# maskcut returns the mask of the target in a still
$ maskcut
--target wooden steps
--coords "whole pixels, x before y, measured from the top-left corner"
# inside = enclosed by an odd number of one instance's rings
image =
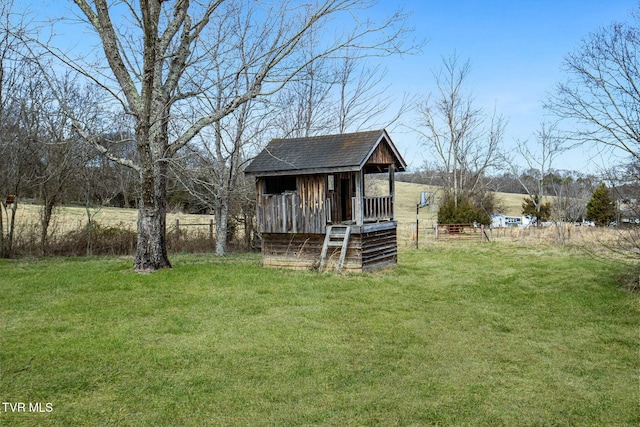
[[[347,251],[351,231],[351,227],[347,225],[334,225],[332,226],[327,226],[324,242],[321,253],[319,271],[323,271],[326,266],[329,254],[329,248],[340,248],[340,255],[336,271],[341,272],[343,267]]]

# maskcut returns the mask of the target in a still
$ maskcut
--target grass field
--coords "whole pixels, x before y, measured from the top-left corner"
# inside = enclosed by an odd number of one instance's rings
[[[91,210],[91,214],[95,213],[93,220],[104,226],[119,227],[136,231],[137,217],[138,213],[137,209],[126,208],[103,207],[96,210]],[[61,206],[55,209],[52,226],[54,233],[64,233],[72,230],[79,229],[86,226],[87,222],[87,215],[84,207],[70,206]],[[167,213],[167,224],[168,228],[175,227],[176,219],[182,224],[208,224],[214,217],[209,215],[201,215],[178,213]],[[20,204],[17,211],[16,220],[16,224],[37,224],[39,219],[39,213],[40,205],[32,204]]]
[[[402,224],[415,224],[416,205],[420,200],[420,192],[426,191],[432,192],[438,197],[440,191],[439,187],[403,182],[396,182],[396,210],[398,222]],[[136,230],[137,210],[133,209],[104,207],[98,210],[95,216],[95,221],[105,226],[117,226]],[[85,226],[87,221],[85,208],[72,206],[61,206],[56,211],[54,218],[54,232],[65,232]],[[520,194],[496,193],[498,199],[505,209],[505,214],[510,215],[521,216],[521,205],[525,196]],[[20,204],[17,215],[17,223],[24,224],[37,224],[39,216],[38,211],[39,206],[31,204]],[[177,219],[182,223],[207,223],[214,217],[207,215],[193,215],[173,212],[168,214],[167,223],[169,228],[173,227]],[[436,222],[437,212],[434,207],[420,209],[421,218],[425,225],[431,226]],[[386,192],[386,180],[373,184],[383,187]]]
[[[261,268],[256,253],[215,259],[211,256],[183,255],[173,257],[174,268],[146,276],[132,273],[130,258],[49,259],[38,261],[0,261],[0,425],[22,426],[47,425],[138,426],[285,425],[639,426],[640,310],[637,296],[625,292],[615,283],[623,267],[593,259],[574,250],[524,248],[509,244],[446,244],[432,244],[421,250],[402,249],[398,267],[370,274],[342,276]]]

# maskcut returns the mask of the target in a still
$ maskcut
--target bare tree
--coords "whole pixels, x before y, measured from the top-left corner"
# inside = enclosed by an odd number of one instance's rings
[[[399,120],[416,100],[406,94],[399,100],[390,92],[391,84],[385,83],[387,71],[381,64],[373,65],[347,50],[340,57],[329,60],[324,58],[309,65],[280,95],[277,103],[279,107],[274,121],[277,125],[278,137],[292,137],[309,136],[324,133],[342,133],[374,127],[388,127]],[[393,105],[397,100],[399,105]]]
[[[372,66],[365,62],[359,61],[347,52],[339,61],[336,72],[336,78],[338,91],[336,112],[332,116],[337,116],[337,133],[344,133],[348,131],[358,131],[372,126],[383,127],[388,127],[399,120],[409,109],[411,105],[416,102],[414,98],[405,93],[399,101],[390,93],[391,85],[384,83],[388,71],[380,65]],[[399,102],[395,110],[390,110],[395,101]]]
[[[565,57],[564,66],[567,77],[566,81],[559,84],[555,93],[547,103],[547,108],[574,126],[569,129],[568,135],[577,142],[592,144],[599,149],[622,154],[629,157],[623,161],[637,164],[640,159],[640,62],[638,58],[640,43],[640,7],[635,9],[629,22],[612,24],[598,29],[585,37],[576,50]],[[614,253],[623,253],[636,263],[640,244],[640,230],[635,227],[629,230],[619,230],[619,242],[608,248]],[[618,200],[627,206],[625,199],[632,201],[624,197]],[[634,287],[639,288],[637,279]],[[609,177],[615,181],[615,175]]]
[[[104,203],[126,208],[137,206],[136,201],[139,193],[135,170],[111,160],[106,155],[96,161],[102,173],[100,186],[105,183],[110,187],[102,197]],[[136,149],[135,136],[127,119],[119,114],[114,117],[104,116],[103,120],[108,121],[109,125],[99,137],[101,146],[106,147],[110,153],[129,162],[136,162],[138,158]]]
[[[173,168],[178,178],[186,178],[181,181],[185,189],[203,205],[212,210],[215,216],[216,238],[215,255],[226,256],[230,225],[230,217],[239,214],[233,211],[234,201],[245,196],[244,187],[238,184],[243,180],[244,165],[248,162],[247,148],[257,143],[264,131],[262,117],[255,112],[262,107],[254,107],[258,100],[252,100],[238,107],[233,113],[215,123],[212,132],[204,131],[189,144],[191,164],[187,165],[181,164]],[[211,102],[221,102],[220,98]],[[177,165],[173,161],[172,166]],[[235,229],[235,223],[231,228]]]
[[[24,49],[20,39],[28,27],[25,15],[17,16],[13,0],[0,3],[0,257],[11,257],[13,253],[13,246],[16,224],[16,212],[23,192],[29,186],[33,169],[30,164],[34,157],[31,151],[32,147],[26,137],[22,120],[25,116],[24,111],[27,101],[23,90],[32,73],[28,61],[24,60]]]
[[[552,171],[553,163],[557,157],[569,148],[566,144],[566,140],[560,136],[557,130],[557,123],[542,122],[539,130],[535,132],[536,143],[532,145],[526,140],[517,142],[517,158],[504,157],[504,162],[510,169],[512,174],[518,181],[535,206],[535,210],[539,215],[542,206],[545,201],[545,178]],[[523,174],[519,169],[518,162],[523,160],[527,166],[527,173]]]
[[[336,83],[336,79],[332,69],[332,62],[330,58],[318,57],[318,40],[320,36],[318,29],[313,29],[305,34],[300,43],[300,52],[302,59],[306,64],[289,83],[285,89],[280,93],[273,114],[277,128],[276,132],[283,137],[306,137],[329,131],[331,126],[333,105],[331,101],[331,93]]]
[[[552,217],[559,221],[575,222],[584,220],[586,213],[586,206],[591,195],[593,185],[589,179],[582,178],[580,179],[574,179],[568,176],[563,179],[558,183],[552,185],[553,188],[554,202],[552,206]]]
[[[489,115],[482,108],[475,106],[473,96],[466,90],[465,85],[471,70],[469,61],[462,62],[455,54],[447,58],[443,58],[443,67],[437,72],[433,72],[438,93],[431,94],[418,105],[419,123],[422,127],[418,131],[422,135],[425,145],[430,151],[441,172],[446,191],[451,194],[455,205],[464,197],[480,190],[485,174],[494,166],[497,159],[498,148],[503,138],[506,122],[504,118],[495,112]]]
[[[48,82],[40,76],[31,79],[29,83],[32,101],[28,112],[32,117],[29,136],[34,140],[38,158],[32,163],[36,174],[35,181],[42,204],[40,211],[40,238],[42,255],[47,255],[47,241],[54,210],[59,205],[63,203],[75,178],[97,153],[90,147],[79,143],[78,136],[74,133],[70,114],[95,128],[99,113],[93,90],[89,88],[81,88],[69,75],[54,81],[49,77]],[[52,90],[50,83],[54,83],[56,91]]]
[[[638,58],[640,43],[640,9],[636,9],[633,23],[616,23],[599,29],[587,36],[576,50],[565,57],[564,70],[567,75],[566,81],[558,84],[556,92],[545,105],[560,117],[574,124],[568,136],[578,142],[594,143],[601,149],[613,149],[627,154],[636,159],[640,159],[640,62]]]

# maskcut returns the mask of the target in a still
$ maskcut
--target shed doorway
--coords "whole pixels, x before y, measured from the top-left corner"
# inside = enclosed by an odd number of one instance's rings
[[[353,188],[354,186],[354,182],[352,174],[341,174],[337,177],[339,182],[337,188],[338,188],[339,206],[337,218],[337,223],[345,223],[353,220],[352,211],[352,198],[355,192]]]

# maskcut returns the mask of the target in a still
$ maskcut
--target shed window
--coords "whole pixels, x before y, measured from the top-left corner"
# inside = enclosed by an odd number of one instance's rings
[[[277,176],[273,177],[265,177],[265,187],[264,194],[281,194],[287,192],[293,192],[297,190],[296,181],[296,176]]]

